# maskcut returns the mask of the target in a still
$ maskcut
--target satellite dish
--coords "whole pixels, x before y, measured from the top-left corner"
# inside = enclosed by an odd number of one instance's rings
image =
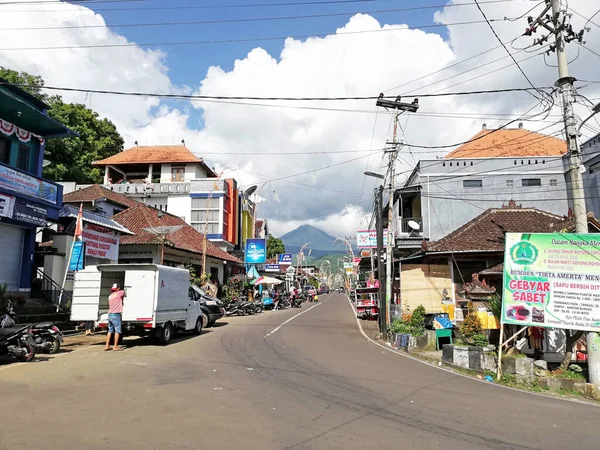
[[[43,168],[50,166],[52,164],[51,161],[44,159],[42,164]]]
[[[410,220],[408,222],[408,226],[413,230],[415,231],[420,230],[420,226],[416,221]]]
[[[408,179],[408,175],[406,174],[399,174],[396,178],[396,183],[399,185],[404,185]]]

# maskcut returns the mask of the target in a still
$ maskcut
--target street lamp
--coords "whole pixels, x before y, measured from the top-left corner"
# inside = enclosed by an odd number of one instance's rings
[[[374,177],[380,179],[385,179],[385,175],[376,172],[370,171],[366,171],[365,170],[364,175]]]
[[[592,113],[580,123],[577,129],[577,136],[579,136],[581,128],[582,128],[585,123],[597,114],[600,113],[600,103],[598,103],[592,107]]]

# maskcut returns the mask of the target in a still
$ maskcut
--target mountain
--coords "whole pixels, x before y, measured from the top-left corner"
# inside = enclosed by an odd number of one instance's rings
[[[334,254],[346,254],[346,249],[342,242],[335,243],[336,238],[313,226],[309,225],[301,225],[300,227],[282,236],[281,238],[285,246],[287,253],[297,254],[305,243],[310,242],[305,248],[304,254],[308,255],[308,250],[312,248],[310,256],[314,258],[319,258],[323,256]]]

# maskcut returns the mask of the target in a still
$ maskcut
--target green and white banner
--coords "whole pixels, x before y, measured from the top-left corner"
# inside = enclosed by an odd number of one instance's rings
[[[600,331],[600,234],[568,234],[560,233],[538,234],[507,233],[505,245],[504,278],[502,317],[504,323],[526,326],[548,327],[590,331]]]

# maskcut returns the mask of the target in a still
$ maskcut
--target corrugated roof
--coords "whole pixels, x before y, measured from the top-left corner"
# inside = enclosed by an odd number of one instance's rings
[[[93,162],[93,165],[105,165],[109,164],[113,165],[134,164],[165,163],[202,163],[203,160],[194,155],[188,148],[182,145],[169,145],[165,146],[139,146],[133,147],[103,160]]]
[[[140,203],[135,205],[113,216],[114,220],[133,231],[135,235],[121,238],[120,245],[151,244],[160,244],[160,239],[157,235],[143,229],[164,226],[182,226],[178,230],[165,236],[165,240],[176,248],[195,253],[202,254],[204,247],[204,235],[188,224],[183,219]],[[207,256],[232,262],[241,263],[239,259],[220,249],[212,241],[207,240]]]
[[[119,223],[104,216],[96,214],[86,210],[83,210],[83,221],[91,223],[128,235],[133,234],[127,227],[123,226]],[[79,208],[68,204],[65,204],[61,210],[59,216],[61,218],[77,218],[79,212]]]
[[[478,158],[501,157],[521,157],[560,156],[564,154],[567,150],[566,142],[558,138],[527,130],[521,128],[512,129],[483,130],[478,133],[468,142],[459,147],[445,156],[445,158]]]
[[[96,184],[91,186],[68,193],[63,196],[63,203],[71,203],[75,204],[80,203],[87,203],[104,199],[115,204],[128,207],[135,206],[138,202],[126,196],[102,187]]]

